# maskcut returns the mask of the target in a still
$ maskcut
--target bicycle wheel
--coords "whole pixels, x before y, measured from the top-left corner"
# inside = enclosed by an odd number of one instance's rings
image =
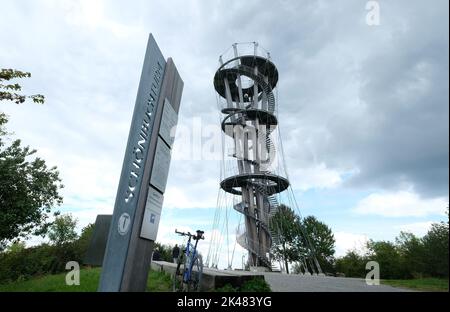
[[[173,291],[176,292],[181,292],[186,289],[185,284],[183,281],[184,273],[186,269],[186,263],[185,258],[186,257],[182,256],[178,259],[177,267],[173,278]]]
[[[201,291],[201,285],[203,269],[203,265],[202,258],[199,256],[194,259],[190,280],[188,281],[187,290],[191,292]]]

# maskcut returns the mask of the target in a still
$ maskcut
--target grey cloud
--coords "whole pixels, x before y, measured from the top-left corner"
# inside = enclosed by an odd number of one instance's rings
[[[409,184],[423,196],[448,196],[448,135],[449,131],[448,108],[448,29],[445,25],[448,21],[447,10],[438,7],[424,4],[412,10],[408,8],[400,15],[404,23],[401,29],[388,29],[392,37],[381,47],[368,56],[362,64],[360,72],[361,85],[359,91],[360,100],[366,106],[365,114],[358,120],[339,119],[329,125],[333,143],[329,145],[325,154],[329,162],[336,164],[344,159],[353,160],[362,172],[348,182],[352,185],[381,187],[387,189],[396,189]],[[387,16],[395,19],[394,13]],[[404,7],[396,7],[400,11]]]
[[[381,2],[381,26],[371,28],[365,24],[365,1],[332,2],[326,1],[162,1],[156,2],[138,1],[125,5],[120,2],[105,2],[106,16],[118,24],[133,27],[140,30],[120,38],[104,27],[90,29],[81,25],[67,24],[57,6],[52,12],[34,2],[6,1],[5,7],[9,12],[2,21],[15,26],[16,31],[0,33],[1,42],[11,42],[11,53],[0,51],[1,59],[12,66],[32,71],[34,75],[29,86],[47,95],[48,101],[44,109],[28,106],[27,110],[7,109],[15,114],[11,121],[20,136],[32,138],[34,133],[47,138],[45,144],[34,138],[35,147],[59,148],[61,154],[75,153],[121,163],[136,93],[148,31],[152,32],[166,57],[172,56],[185,82],[180,120],[188,120],[194,116],[202,117],[202,124],[217,124],[216,101],[212,79],[218,64],[218,56],[234,42],[257,41],[270,52],[280,72],[279,91],[279,116],[288,168],[311,167],[317,163],[325,163],[328,168],[339,170],[359,169],[360,173],[348,181],[348,186],[396,189],[411,184],[423,197],[448,195],[448,2],[441,0],[431,5],[425,2]],[[217,162],[199,163],[194,160],[181,163],[174,162],[170,182],[180,186],[195,182],[197,178],[218,174]],[[29,125],[30,112],[40,123]],[[50,125],[51,133],[40,130],[42,124]]]

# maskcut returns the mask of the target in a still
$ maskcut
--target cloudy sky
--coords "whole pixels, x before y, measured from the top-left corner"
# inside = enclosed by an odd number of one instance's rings
[[[448,204],[449,158],[449,80],[448,1],[379,1],[379,25],[368,25],[366,0],[342,1],[122,1],[2,0],[0,64],[2,68],[13,68],[32,72],[32,78],[22,81],[26,94],[41,93],[46,96],[46,105],[1,103],[1,109],[10,116],[9,129],[26,144],[38,149],[38,154],[50,164],[58,166],[65,186],[63,211],[72,213],[79,219],[80,227],[95,221],[95,216],[112,212],[148,35],[153,34],[165,56],[173,58],[185,83],[179,119],[179,125],[189,130],[195,120],[205,126],[218,124],[216,97],[212,82],[219,55],[235,42],[257,42],[269,51],[279,71],[278,107],[281,135],[292,186],[303,215],[314,215],[332,227],[337,241],[337,255],[342,255],[346,249],[360,246],[367,238],[391,240],[403,229],[422,236],[433,222],[444,219]],[[204,228],[210,234],[216,203],[220,171],[218,160],[201,160],[191,157],[173,157],[158,240],[172,244],[179,239],[172,234],[175,227],[182,229]],[[240,266],[241,260],[236,258],[233,266]],[[208,245],[202,242],[205,254]]]

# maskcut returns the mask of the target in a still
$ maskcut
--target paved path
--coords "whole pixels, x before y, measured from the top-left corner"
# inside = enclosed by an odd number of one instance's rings
[[[371,286],[367,285],[364,279],[336,277],[320,276],[311,276],[290,274],[292,275],[276,273],[264,273],[265,279],[266,281],[274,292],[397,292],[412,291],[405,289],[392,287],[387,285]]]
[[[413,291],[407,289],[397,288],[386,285],[372,286],[367,285],[364,279],[356,278],[331,277],[325,276],[314,276],[290,274],[290,275],[278,273],[264,272],[256,272],[229,270],[220,270],[204,268],[203,272],[204,280],[209,276],[212,284],[208,286],[214,285],[214,279],[226,279],[231,276],[264,275],[264,278],[274,292],[396,292]],[[175,270],[176,266],[175,264],[162,261],[152,261],[152,265],[153,269],[158,270],[162,268],[166,271],[172,274]]]

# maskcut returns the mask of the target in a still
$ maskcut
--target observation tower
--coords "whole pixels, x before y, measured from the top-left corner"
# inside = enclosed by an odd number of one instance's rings
[[[230,246],[229,240],[228,223],[229,216],[228,207],[233,207],[240,215],[239,225],[236,231],[236,243],[248,251],[248,259],[243,267],[257,267],[266,270],[276,269],[271,252],[271,246],[277,243],[280,237],[276,227],[269,225],[270,220],[279,210],[280,195],[286,190],[290,190],[294,199],[288,178],[282,152],[281,139],[278,128],[277,107],[277,85],[279,76],[277,68],[271,59],[270,54],[255,42],[250,43],[236,43],[219,57],[219,67],[215,73],[213,81],[219,107],[222,132],[222,154],[221,177],[218,205],[213,227],[218,228],[221,216],[220,206],[225,206],[226,243],[221,243],[217,235],[213,235],[206,264],[212,263],[212,267],[217,267],[219,250],[223,245]],[[313,271],[318,267],[317,272],[322,272],[314,256],[311,265],[303,264],[305,271]],[[235,248],[233,248],[231,259],[228,264],[230,270]],[[305,232],[302,237],[307,237]]]

